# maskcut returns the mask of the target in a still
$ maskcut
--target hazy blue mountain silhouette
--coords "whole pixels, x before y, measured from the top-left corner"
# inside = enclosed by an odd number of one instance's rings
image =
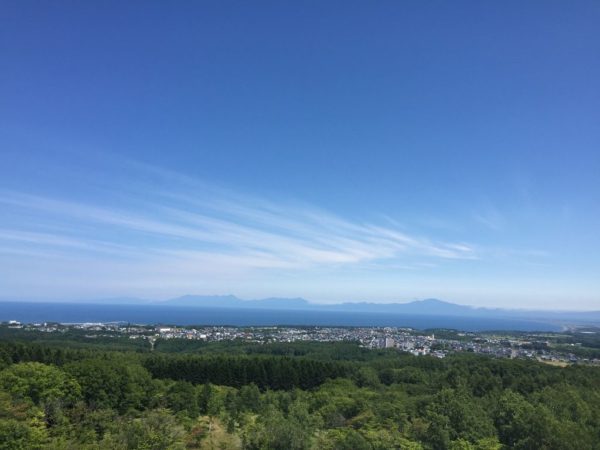
[[[463,315],[473,312],[474,308],[433,299],[420,300],[407,303],[389,303],[391,304],[365,302],[332,304],[322,304],[312,303],[302,298],[270,298],[255,300],[242,300],[232,295],[202,296],[186,295],[163,302],[175,306],[184,306],[234,308],[257,308],[280,309],[322,310],[337,311],[362,312],[387,312],[426,315]]]
[[[386,304],[382,303],[363,302],[355,303],[345,303],[334,305],[327,305],[323,307],[331,310],[363,312],[392,313],[418,315],[471,315],[477,310],[471,307],[447,302],[436,299],[426,299],[424,300],[419,300],[406,303],[390,303]]]
[[[600,311],[552,311],[479,308],[457,304],[436,299],[426,299],[403,303],[350,302],[335,304],[325,304],[313,303],[301,298],[271,298],[255,300],[244,300],[232,295],[199,296],[193,295],[187,295],[159,303],[166,305],[211,308],[238,308],[292,310],[327,311],[376,313],[414,315],[449,316],[493,318],[517,318],[526,319],[541,318],[561,323],[572,322],[600,323]]]
[[[254,300],[244,300],[232,295],[187,295],[167,300],[148,300],[130,297],[122,297],[93,300],[67,301],[72,304],[121,305],[134,305],[140,308],[147,306],[157,305],[178,307],[224,309],[242,309],[288,311],[334,312],[347,313],[382,314],[414,316],[461,317],[467,318],[496,319],[541,320],[564,326],[587,324],[594,325],[600,325],[600,311],[559,311],[516,309],[484,308],[456,304],[436,299],[426,299],[403,303],[384,303],[366,302],[330,304],[313,303],[301,298],[270,298]],[[2,301],[15,301],[15,299],[2,299]]]

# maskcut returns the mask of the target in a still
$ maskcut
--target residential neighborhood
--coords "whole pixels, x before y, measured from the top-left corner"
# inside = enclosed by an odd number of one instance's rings
[[[405,352],[418,356],[428,355],[441,358],[453,353],[467,352],[486,355],[497,358],[530,359],[555,365],[585,364],[590,365],[600,365],[600,357],[582,357],[577,350],[582,344],[571,344],[572,352],[564,346],[554,345],[560,334],[542,333],[497,333],[487,332],[477,333],[452,330],[430,330],[426,332],[408,328],[384,327],[304,327],[282,326],[252,327],[217,326],[189,326],[127,324],[118,322],[66,324],[54,323],[38,323],[26,324],[12,320],[0,324],[0,329],[28,332],[55,333],[78,332],[86,339],[110,338],[147,339],[150,350],[154,349],[156,342],[160,340],[176,340],[199,341],[209,343],[214,342],[231,341],[260,344],[303,342],[358,342],[361,347],[374,350],[385,349],[395,349],[400,352]],[[582,335],[588,335],[594,331],[582,331]]]

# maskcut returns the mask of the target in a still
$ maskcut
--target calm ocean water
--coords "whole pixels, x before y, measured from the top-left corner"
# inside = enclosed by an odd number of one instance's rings
[[[17,320],[25,323],[48,322],[76,323],[87,322],[105,322],[118,321],[142,324],[213,325],[258,326],[284,325],[325,326],[381,326],[410,327],[419,329],[436,328],[449,328],[470,331],[498,330],[541,331],[559,331],[559,327],[553,324],[535,321],[504,318],[483,318],[444,316],[385,314],[320,311],[250,309],[204,308],[152,305],[116,305],[48,303],[0,302],[0,321]]]

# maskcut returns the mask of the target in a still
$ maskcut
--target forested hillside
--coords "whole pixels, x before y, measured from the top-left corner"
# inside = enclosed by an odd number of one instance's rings
[[[563,369],[527,361],[493,359],[471,355],[450,356],[442,360],[429,357],[416,357],[391,351],[369,351],[352,344],[302,344],[207,346],[188,354],[154,351],[110,351],[98,347],[69,346],[0,340],[0,449],[233,449],[503,449],[600,449],[600,368],[572,366]]]

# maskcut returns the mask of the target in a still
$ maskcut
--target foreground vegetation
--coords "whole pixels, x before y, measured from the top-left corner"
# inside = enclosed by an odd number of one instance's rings
[[[102,345],[86,346],[78,342],[22,342],[14,340],[0,341],[0,449],[230,449],[482,449],[600,449],[600,368],[574,366],[559,368],[528,361],[500,360],[465,354],[440,359],[410,356],[393,351],[369,351],[350,343],[303,343],[270,345],[216,344],[195,348],[193,354],[127,349],[126,343],[112,351]]]

